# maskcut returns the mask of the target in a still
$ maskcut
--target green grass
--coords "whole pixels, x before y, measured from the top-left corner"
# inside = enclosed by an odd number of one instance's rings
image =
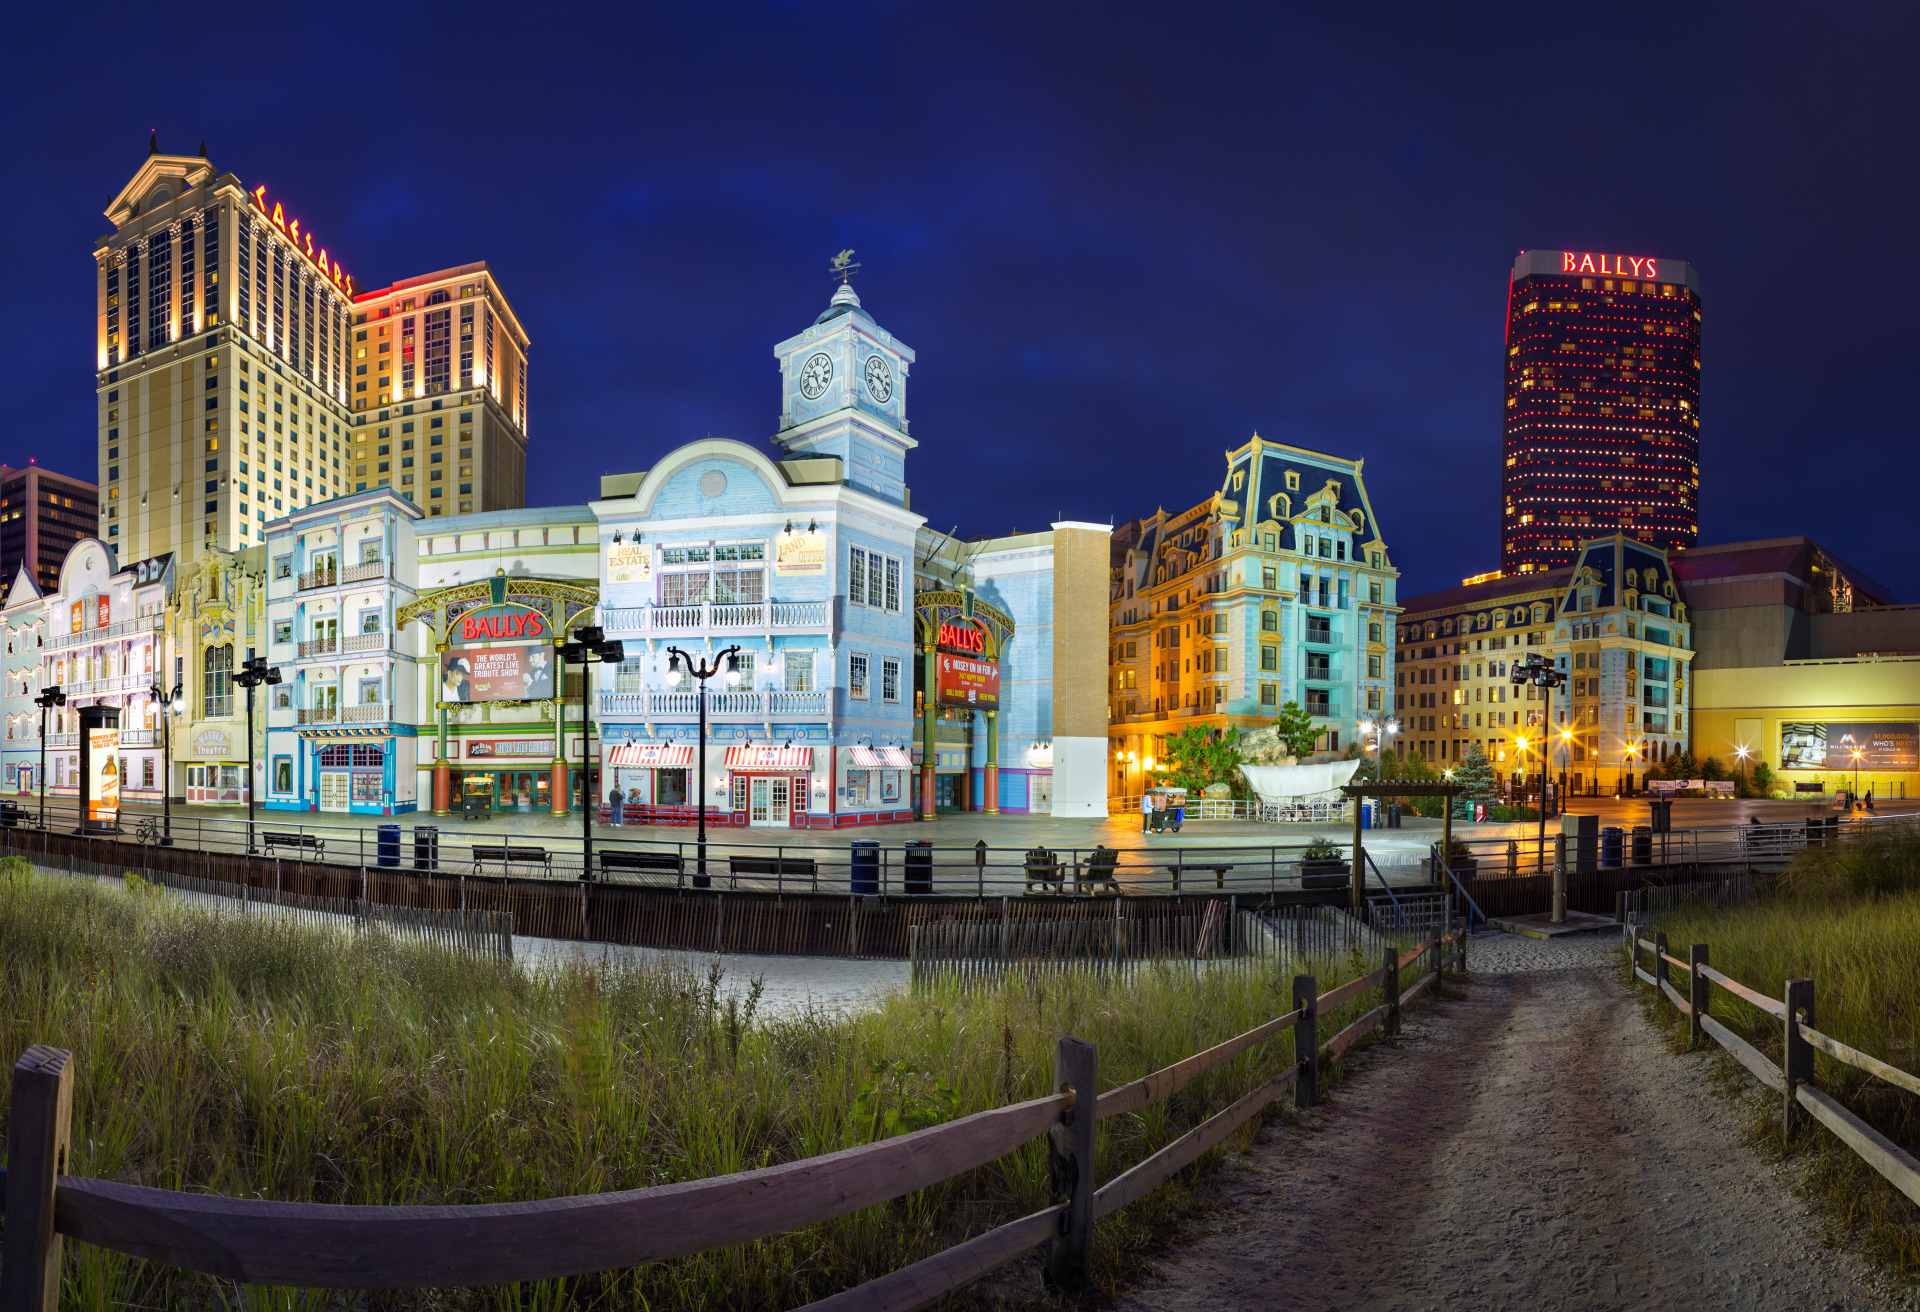
[[[1667,915],[1658,922],[1678,958],[1695,942],[1707,943],[1714,967],[1756,990],[1778,998],[1788,978],[1809,978],[1815,983],[1815,1028],[1904,1070],[1920,1074],[1920,839],[1885,836],[1869,841],[1805,853],[1784,873],[1777,895],[1748,906],[1718,912],[1708,906]],[[1809,1151],[1808,1193],[1842,1229],[1878,1258],[1909,1276],[1920,1275],[1920,1208],[1890,1186],[1823,1128],[1813,1124],[1795,1137],[1794,1152]],[[1907,1150],[1920,1153],[1920,1098],[1816,1052],[1816,1083]],[[1778,1063],[1783,1043],[1781,1022],[1715,988],[1709,1009]],[[1752,1122],[1753,1138],[1774,1152],[1781,1148],[1779,1099],[1769,1091]],[[1663,1023],[1683,1034],[1686,1021],[1663,1002]],[[1742,1071],[1735,1086],[1749,1091],[1761,1087]],[[1685,972],[1676,972],[1677,987],[1685,988]]]
[[[715,1175],[814,1155],[1046,1091],[1057,1036],[1073,1034],[1097,1044],[1103,1088],[1134,1078],[1290,1009],[1290,979],[1245,972],[1144,971],[1124,986],[1078,976],[950,993],[897,995],[861,1014],[773,1017],[725,999],[719,978],[654,967],[584,966],[537,974],[423,947],[185,909],[151,889],[37,874],[15,859],[0,863],[0,1054],[7,1062],[34,1041],[75,1052],[74,1173],[163,1187],[288,1200],[370,1203],[482,1203],[605,1191]],[[245,1289],[69,1243],[61,1307],[774,1308],[796,1305],[885,1272],[1050,1201],[1044,1148],[1038,1143],[953,1182],[805,1231],[634,1270],[532,1286],[363,1297]],[[1163,1104],[1100,1126],[1100,1179],[1108,1178],[1293,1063],[1285,1036],[1257,1048]],[[1095,1278],[1111,1287],[1193,1202],[1179,1181],[1099,1227]],[[1374,965],[1352,959],[1318,968],[1323,990]],[[1372,1003],[1368,998],[1321,1022],[1326,1035]]]

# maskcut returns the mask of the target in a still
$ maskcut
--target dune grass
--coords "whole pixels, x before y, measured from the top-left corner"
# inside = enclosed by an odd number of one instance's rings
[[[1885,835],[1801,854],[1782,876],[1777,894],[1753,905],[1717,911],[1708,906],[1663,916],[1658,925],[1681,958],[1693,942],[1705,942],[1717,970],[1774,997],[1791,977],[1815,982],[1815,1028],[1909,1072],[1920,1073],[1920,838]],[[1807,1181],[1810,1196],[1868,1252],[1909,1276],[1920,1276],[1920,1211],[1823,1129],[1812,1125],[1797,1135],[1792,1150],[1811,1153]],[[1816,1082],[1901,1146],[1920,1154],[1920,1098],[1816,1052]],[[1715,988],[1710,1010],[1777,1062],[1784,1043],[1781,1022]],[[1783,1148],[1777,1094],[1756,1105],[1752,1137],[1773,1152]],[[1663,1003],[1662,1023],[1683,1035],[1686,1020]],[[1748,1091],[1760,1088],[1742,1071],[1733,1086]]]
[[[72,1173],[165,1187],[288,1200],[371,1203],[480,1203],[606,1191],[720,1174],[828,1152],[1046,1091],[1057,1036],[1073,1033],[1098,1045],[1102,1087],[1127,1081],[1289,1009],[1291,980],[1256,971],[1145,970],[1123,985],[1079,976],[893,997],[859,1014],[761,1015],[755,992],[729,1003],[716,974],[603,964],[537,972],[416,946],[186,908],[154,889],[37,874],[16,859],[0,863],[0,1053],[9,1061],[33,1041],[71,1048],[77,1065]],[[777,1308],[797,1305],[897,1267],[1049,1201],[1045,1150],[1037,1143],[953,1182],[801,1232],[634,1270],[531,1286],[362,1297],[241,1288],[69,1243],[62,1307]],[[1101,1125],[1100,1179],[1123,1169],[1293,1062],[1289,1039],[1267,1042],[1163,1104]],[[1100,1226],[1095,1278],[1110,1285],[1192,1200],[1180,1181]],[[1323,990],[1373,966],[1356,959],[1319,965]]]

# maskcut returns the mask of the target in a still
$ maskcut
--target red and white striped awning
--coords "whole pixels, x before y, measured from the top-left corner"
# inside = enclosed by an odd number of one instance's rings
[[[811,772],[813,749],[809,746],[781,746],[754,744],[730,746],[726,751],[725,768],[734,771]]]
[[[850,763],[854,768],[874,770],[902,770],[911,769],[911,760],[905,749],[893,746],[877,747],[855,746],[850,749]]]
[[[613,745],[606,753],[606,764],[613,767],[626,768],[688,768],[694,765],[695,749],[691,743],[659,743],[625,742]]]

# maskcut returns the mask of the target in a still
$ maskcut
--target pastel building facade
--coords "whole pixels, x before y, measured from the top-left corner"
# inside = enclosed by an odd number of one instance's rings
[[[266,584],[263,547],[233,551],[211,548],[177,571],[174,598],[167,617],[167,635],[171,661],[161,687],[181,689],[181,708],[172,720],[170,753],[173,797],[188,804],[245,805],[246,797],[248,748],[243,693],[233,679],[248,656],[267,648],[265,621]],[[263,712],[254,720],[254,759],[263,759],[266,718]]]
[[[47,635],[47,604],[33,569],[23,560],[0,608],[0,627],[4,628],[4,668],[0,675],[0,721],[4,722],[4,738],[0,740],[0,785],[7,794],[25,796],[35,792],[40,760],[40,711],[33,701],[44,686],[43,652]]]
[[[414,530],[423,512],[388,489],[336,497],[268,523],[266,545],[266,660],[281,671],[281,683],[256,690],[255,721],[267,724],[264,759],[259,762],[261,801],[269,809],[383,815],[416,809],[417,716],[414,712],[418,654],[411,635],[398,632],[396,615],[417,593],[418,555]]]
[[[1190,727],[1254,729],[1270,723],[1288,701],[1300,704],[1322,729],[1321,750],[1342,750],[1356,742],[1360,719],[1391,717],[1395,710],[1395,631],[1398,575],[1365,488],[1364,463],[1255,436],[1227,454],[1227,476],[1214,496],[1177,514],[1161,510],[1114,530],[1110,579],[1110,790],[1116,797],[1139,796],[1154,760],[1165,759],[1167,739]]]

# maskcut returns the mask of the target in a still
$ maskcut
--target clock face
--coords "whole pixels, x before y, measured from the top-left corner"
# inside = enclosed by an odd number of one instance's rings
[[[864,378],[866,388],[870,396],[876,403],[884,405],[889,402],[893,393],[893,379],[888,364],[884,358],[878,355],[868,357],[865,365]]]
[[[826,353],[814,353],[804,364],[800,378],[800,390],[805,400],[816,400],[826,391],[833,378],[834,371],[832,359]]]

